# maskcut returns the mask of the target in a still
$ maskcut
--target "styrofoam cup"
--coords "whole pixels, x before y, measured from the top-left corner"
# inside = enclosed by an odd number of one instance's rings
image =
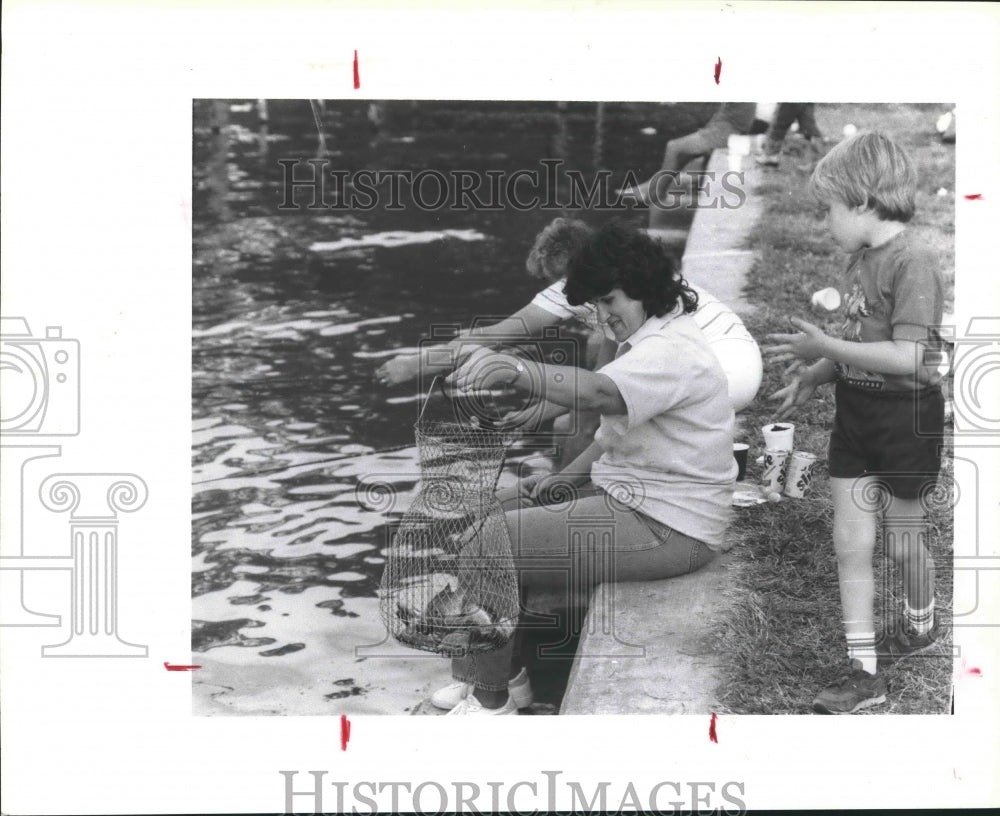
[[[793,441],[794,431],[794,424],[789,422],[779,422],[775,423],[769,423],[761,428],[764,438],[764,444],[765,450],[781,450],[790,451],[794,449]]]

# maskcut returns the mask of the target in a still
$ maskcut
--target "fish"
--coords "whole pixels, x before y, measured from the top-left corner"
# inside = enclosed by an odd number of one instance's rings
[[[455,575],[440,572],[405,579],[403,584],[392,594],[396,601],[396,614],[403,627],[396,636],[400,642],[421,649],[452,656],[479,651],[489,651],[503,645],[513,636],[517,618],[501,619],[467,597]]]
[[[464,595],[461,591],[455,591],[450,584],[432,598],[425,608],[424,613],[424,618],[458,618],[463,615]]]
[[[439,573],[425,574],[402,579],[399,586],[387,594],[388,599],[396,601],[398,611],[401,617],[409,620],[425,616],[427,608],[434,599],[443,592],[458,584],[457,577],[448,573]]]

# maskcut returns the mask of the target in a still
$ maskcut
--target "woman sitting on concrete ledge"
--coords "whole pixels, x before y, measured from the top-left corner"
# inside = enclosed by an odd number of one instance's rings
[[[602,419],[593,444],[561,472],[540,478],[529,477],[497,495],[505,509],[515,567],[519,570],[522,590],[538,587],[587,593],[598,583],[669,578],[698,570],[722,549],[737,468],[732,453],[734,417],[722,368],[691,316],[698,298],[677,273],[673,259],[646,233],[611,224],[594,233],[571,260],[565,292],[569,304],[593,303],[599,321],[617,340],[617,357],[596,371],[576,371],[480,349],[450,379],[456,388],[487,388],[502,384],[566,407],[598,411]],[[520,632],[502,649],[455,659],[452,666],[455,682],[433,694],[432,703],[457,715],[513,714],[531,702],[531,690],[516,653]]]

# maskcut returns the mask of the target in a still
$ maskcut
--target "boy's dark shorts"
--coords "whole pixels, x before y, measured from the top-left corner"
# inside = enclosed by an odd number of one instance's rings
[[[877,476],[897,498],[916,499],[936,483],[941,460],[940,449],[943,442],[944,400],[940,388],[930,388],[917,392],[870,392],[837,382],[835,391],[836,411],[828,452],[829,476],[836,478],[855,478],[865,475]]]

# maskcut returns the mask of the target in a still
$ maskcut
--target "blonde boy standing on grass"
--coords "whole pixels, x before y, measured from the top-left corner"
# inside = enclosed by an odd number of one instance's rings
[[[932,648],[938,635],[934,614],[934,566],[927,544],[924,498],[936,486],[945,408],[940,389],[922,366],[923,352],[943,317],[943,284],[934,253],[918,245],[906,225],[913,216],[917,174],[906,152],[885,136],[863,132],[839,144],[818,164],[810,180],[810,189],[826,210],[826,224],[835,242],[850,255],[844,288],[846,314],[840,339],[832,337],[807,322],[792,318],[799,333],[767,335],[778,344],[764,349],[773,362],[817,360],[771,397],[783,400],[777,415],[780,419],[808,401],[820,384],[835,381],[835,418],[829,446],[829,471],[834,513],[833,534],[850,670],[843,679],[819,692],[812,706],[819,713],[846,714],[885,702],[887,686],[878,669],[894,661]],[[873,555],[880,516],[886,552],[898,566],[903,577],[905,597],[903,616],[888,622],[878,642],[875,636]]]

